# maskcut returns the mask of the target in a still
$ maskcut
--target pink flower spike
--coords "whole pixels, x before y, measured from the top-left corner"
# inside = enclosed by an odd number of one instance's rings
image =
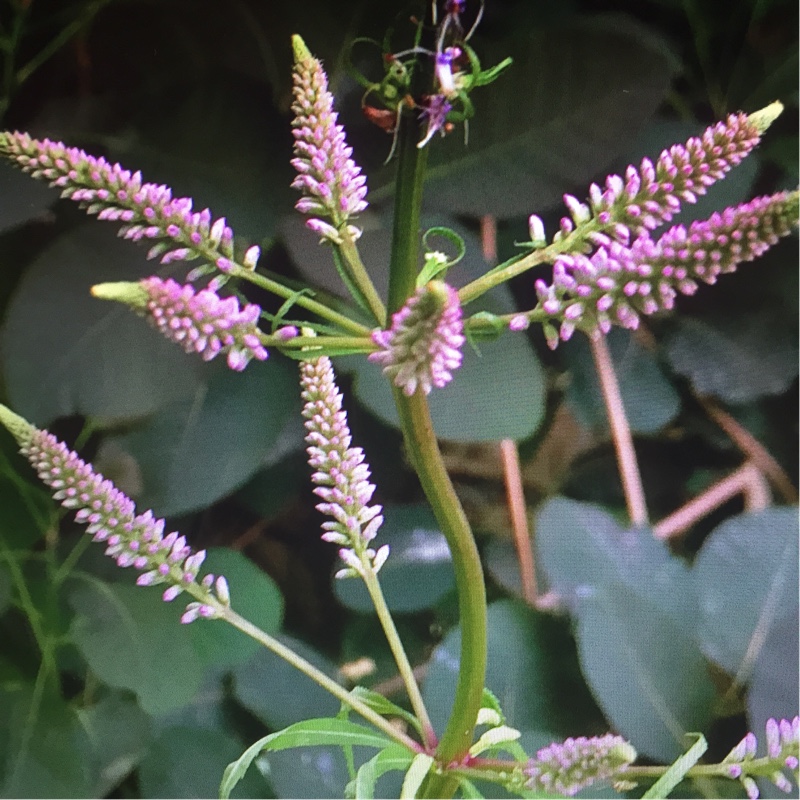
[[[381,349],[369,355],[369,360],[381,365],[385,374],[410,397],[419,388],[428,395],[433,387],[442,388],[452,379],[452,372],[462,364],[461,348],[464,342],[462,314],[458,294],[455,289],[440,281],[435,280],[422,287],[408,300],[403,308],[392,316],[390,330],[373,332],[372,339]]]
[[[60,188],[62,196],[77,202],[91,214],[97,214],[99,219],[123,223],[119,235],[133,240],[164,239],[150,251],[150,257],[162,256],[168,248],[173,252],[165,257],[165,264],[175,260],[201,258],[207,264],[234,259],[234,243],[232,231],[223,224],[218,237],[212,237],[208,224],[209,212],[192,212],[192,199],[174,197],[169,187],[143,182],[140,172],[133,173],[100,157],[94,157],[81,150],[49,139],[37,140],[24,133],[0,132],[0,153],[34,178],[41,178]]]
[[[312,480],[316,486],[315,493],[324,500],[316,509],[334,519],[323,524],[323,540],[341,545],[340,555],[348,567],[339,573],[344,577],[362,574],[354,565],[361,566],[360,555],[366,555],[376,573],[389,553],[380,548],[376,553],[368,547],[383,520],[381,505],[368,506],[375,487],[369,482],[370,471],[361,448],[351,446],[351,437],[346,414],[342,407],[342,396],[336,385],[334,372],[329,358],[322,356],[312,361],[303,362],[301,366],[301,396],[304,402],[303,415],[305,421],[308,461],[313,470]]]
[[[64,488],[56,494],[65,495],[61,505],[76,510],[76,522],[88,525],[87,533],[102,532],[107,545],[106,553],[115,559],[120,567],[132,567],[141,572],[136,581],[140,587],[168,583],[162,597],[167,602],[172,601],[186,588],[208,596],[210,608],[216,600],[197,580],[197,573],[205,556],[204,550],[194,554],[189,546],[181,545],[178,560],[172,558],[173,552],[169,547],[152,547],[151,543],[160,541],[165,522],[148,511],[137,515],[133,501],[51,434],[36,428],[0,404],[0,421],[15,437],[22,453],[36,470],[41,481],[51,489],[56,485]],[[174,542],[179,543],[176,533]]]
[[[590,738],[582,737],[566,739],[563,743],[554,743],[539,750],[534,758],[530,759],[523,771],[527,777],[526,787],[535,791],[571,796],[596,782],[624,772],[625,768],[636,759],[637,753],[631,744],[621,737],[609,733],[603,736]]]
[[[260,306],[248,304],[241,308],[236,297],[221,297],[210,289],[196,290],[190,284],[182,285],[171,279],[166,280],[153,276],[137,283],[120,283],[98,284],[92,288],[93,296],[125,302],[144,317],[166,337],[178,343],[189,353],[198,353],[206,360],[211,360],[221,353],[226,355],[229,366],[236,371],[243,370],[252,359],[264,361],[269,355],[261,343],[260,333],[257,324],[261,311]]]
[[[640,316],[673,309],[677,294],[693,294],[701,281],[710,285],[716,282],[719,275],[735,271],[739,264],[754,260],[797,226],[800,194],[795,191],[761,197],[712,215],[709,219],[693,221],[689,226],[675,225],[655,241],[646,233],[642,233],[628,246],[614,239],[599,247],[591,257],[580,255],[565,255],[557,257],[553,270],[553,284],[549,286],[539,279],[535,286],[539,302],[537,308],[561,324],[561,338],[565,339],[577,328],[591,336],[615,323],[627,328],[636,328]]]
[[[291,185],[305,195],[296,205],[299,211],[325,217],[332,223],[327,229],[321,219],[317,232],[335,242],[339,239],[342,231],[347,229],[349,220],[367,208],[366,196],[367,192],[366,179],[351,157],[352,149],[346,145],[344,129],[337,121],[337,115],[333,108],[333,97],[328,88],[328,80],[320,61],[312,56],[301,37],[294,35],[292,41],[294,56],[294,101],[292,108],[295,116],[292,124],[295,143],[293,165],[299,174]]]
[[[783,109],[779,102],[750,115],[742,113],[732,114],[725,120],[709,127],[699,136],[692,137],[683,144],[677,144],[662,152],[655,164],[649,159],[643,159],[638,168],[632,165],[626,169],[624,181],[620,176],[610,176],[604,192],[595,186],[589,187],[591,215],[606,229],[623,222],[636,235],[655,228],[671,219],[680,209],[680,198],[689,203],[695,203],[698,196],[705,194],[709,186],[721,179],[756,147],[765,131]],[[568,205],[571,211],[578,208],[574,203]]]

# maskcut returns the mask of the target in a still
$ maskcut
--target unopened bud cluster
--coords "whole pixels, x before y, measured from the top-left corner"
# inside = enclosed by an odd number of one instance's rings
[[[252,359],[264,360],[269,356],[261,341],[258,326],[261,310],[256,304],[247,304],[241,307],[236,296],[221,297],[211,289],[196,290],[190,284],[182,285],[171,279],[163,280],[155,275],[136,283],[123,282],[96,285],[92,290],[94,296],[124,302],[143,315],[166,337],[180,344],[187,353],[199,353],[205,361],[211,360],[221,353],[226,355],[229,368],[242,371]]]
[[[384,373],[409,397],[419,388],[428,395],[433,387],[442,388],[452,379],[452,372],[462,364],[461,348],[464,343],[462,313],[457,291],[453,288],[437,279],[421,287],[392,318],[390,329],[372,332],[373,341],[382,348],[369,356],[369,360],[382,365]]]
[[[352,438],[329,357],[322,356],[301,365],[301,380],[308,460],[313,470],[312,480],[316,487],[313,492],[324,501],[317,505],[317,510],[333,519],[324,523],[322,539],[340,546],[339,554],[346,566],[335,575],[340,578],[364,575],[364,559],[376,573],[388,557],[389,548],[386,544],[376,551],[370,545],[383,521],[381,505],[369,505],[375,489],[369,480],[370,471],[361,448],[351,446]]]
[[[612,733],[599,737],[588,737],[569,738],[562,743],[553,743],[539,750],[524,768],[523,772],[527,777],[527,788],[543,792],[571,796],[597,781],[607,779],[624,771],[624,767],[636,760],[636,751],[625,739]]]
[[[224,272],[229,271],[234,262],[234,234],[224,218],[214,220],[209,209],[194,211],[192,198],[174,196],[169,187],[143,181],[141,173],[127,170],[117,163],[109,163],[105,158],[92,156],[80,149],[47,139],[37,140],[24,133],[0,133],[0,152],[33,177],[48,180],[52,186],[61,188],[62,197],[72,199],[100,219],[123,223],[119,235],[131,240],[155,242],[148,251],[148,258],[160,257],[161,263],[201,258]],[[253,269],[260,255],[258,246],[252,246],[243,256],[243,265]]]
[[[29,461],[44,484],[54,490],[53,497],[66,508],[75,511],[75,521],[85,524],[94,541],[105,542],[107,555],[111,556],[120,567],[132,567],[141,572],[137,580],[139,586],[167,584],[163,597],[167,603],[185,591],[197,599],[188,605],[180,621],[187,623],[201,617],[214,617],[230,603],[227,583],[224,577],[207,574],[198,582],[199,570],[206,556],[205,551],[193,552],[184,537],[175,532],[164,535],[165,522],[148,511],[138,515],[132,500],[50,433],[36,428],[0,404],[0,421],[14,436],[20,447],[20,451]]]
[[[313,215],[307,222],[307,226],[325,238],[337,243],[341,241],[342,231],[346,229],[353,238],[357,238],[359,231],[347,223],[351,218],[367,208],[366,196],[367,192],[366,179],[351,157],[352,149],[346,144],[344,129],[337,121],[337,114],[333,109],[333,96],[329,90],[327,77],[319,60],[313,57],[299,36],[292,39],[295,58],[294,77],[293,129],[295,158],[291,162],[298,174],[291,186],[303,192],[303,197],[296,203],[296,208],[303,213]]]
[[[753,776],[765,777],[783,792],[790,793],[797,790],[785,775],[784,770],[793,775],[797,785],[800,775],[799,771],[800,759],[800,717],[795,716],[792,720],[771,718],[766,722],[765,731],[766,757],[757,758],[758,741],[755,735],[750,731],[723,761],[731,778],[740,780],[751,800],[757,800],[760,792]]]

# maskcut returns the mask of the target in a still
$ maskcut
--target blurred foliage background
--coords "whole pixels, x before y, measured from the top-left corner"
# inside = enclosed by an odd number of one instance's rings
[[[610,340],[654,522],[662,519],[748,461],[756,464],[755,488],[723,504],[669,543],[625,530],[624,501],[588,344],[576,339],[551,354],[537,330],[470,348],[454,384],[430,397],[438,433],[485,558],[491,603],[489,684],[531,750],[555,738],[614,730],[629,737],[644,757],[663,763],[680,753],[682,731],[704,730],[716,759],[768,717],[798,714],[797,560],[798,334],[797,237],[789,237],[762,259],[678,302],[678,314],[649,321],[636,335],[616,330]],[[331,581],[336,549],[322,543],[303,453],[295,363],[276,355],[238,375],[217,364],[196,363],[128,312],[89,297],[92,283],[164,274],[185,278],[185,266],[160,267],[50,190],[0,163],[0,395],[14,410],[65,439],[143,506],[165,516],[229,578],[236,610],[289,641],[341,682],[362,682],[397,698],[400,683],[360,585]],[[290,34],[298,32],[325,63],[356,158],[369,175],[371,210],[363,216],[363,257],[379,286],[386,286],[393,164],[384,165],[392,140],[361,115],[361,91],[346,66],[381,79],[380,47],[351,41],[361,35],[405,49],[424,5],[345,0],[333,3],[268,0],[0,0],[0,107],[4,127],[62,140],[137,170],[227,217],[238,236],[263,246],[260,267],[343,297],[328,255],[292,209]],[[425,224],[451,226],[467,240],[468,256],[449,277],[460,285],[486,269],[480,230],[496,228],[498,258],[511,257],[534,211],[555,231],[563,192],[585,196],[589,183],[687,138],[733,110],[753,111],[778,98],[787,106],[757,152],[679,219],[683,222],[798,183],[798,8],[788,0],[685,0],[489,0],[472,44],[486,66],[513,55],[514,67],[489,89],[479,90],[466,148],[460,131],[433,143]],[[0,446],[0,777],[2,797],[213,797],[225,765],[258,736],[303,718],[336,712],[331,698],[241,636],[212,623],[178,626],[179,609],[133,583],[48,500],[4,433]],[[393,553],[381,576],[437,725],[444,725],[454,688],[459,633],[449,553],[404,456],[387,386],[377,367],[352,356],[337,361],[355,440],[365,448],[388,519],[383,534]],[[347,781],[345,762],[332,748],[271,755],[236,791],[249,797],[337,797]],[[538,611],[522,599],[498,441],[518,440],[541,596]],[[489,295],[480,308],[505,312],[534,303],[533,283],[546,266]],[[684,796],[731,794],[736,786],[685,786]],[[248,290],[251,299],[273,310],[273,300]],[[385,796],[400,789],[385,778]]]

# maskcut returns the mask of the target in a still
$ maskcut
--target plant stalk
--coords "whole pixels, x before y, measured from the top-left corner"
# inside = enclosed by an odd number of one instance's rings
[[[629,516],[633,526],[640,527],[648,525],[648,516],[642,483],[635,452],[631,433],[606,338],[601,335],[589,338],[606,408],[615,449]]]
[[[487,658],[485,586],[480,558],[468,521],[446,470],[433,428],[427,398],[419,391],[410,397],[394,387],[394,397],[408,454],[450,549],[456,578],[462,637],[459,671],[452,712],[436,751],[437,762],[446,765],[463,757],[470,747],[483,693]],[[399,160],[396,177],[392,251],[388,307],[390,312],[398,311],[415,289],[419,265],[420,227],[423,180],[427,156],[426,149],[416,148],[420,130],[412,117],[401,119],[398,135]],[[453,776],[431,774],[420,789],[423,797],[451,797],[459,784]]]
[[[404,684],[415,715],[420,723],[424,747],[431,753],[436,743],[436,737],[417,682],[393,619],[387,605],[377,577],[368,559],[362,558],[364,569],[363,579],[376,611]]]
[[[219,607],[221,618],[258,642],[301,672],[369,722],[394,741],[414,752],[421,752],[420,745],[409,737],[331,678],[279,641],[245,619],[228,607]]]

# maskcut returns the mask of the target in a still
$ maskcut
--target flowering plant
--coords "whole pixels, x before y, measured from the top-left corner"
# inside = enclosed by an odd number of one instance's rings
[[[798,778],[800,719],[780,691],[769,715],[753,701],[773,677],[767,655],[796,614],[797,604],[779,598],[796,581],[796,513],[791,507],[768,509],[767,477],[793,506],[797,494],[780,466],[721,407],[699,398],[749,457],[742,468],[652,525],[615,346],[642,347],[659,317],[792,236],[798,221],[800,192],[775,190],[683,223],[674,219],[749,158],[784,109],[780,102],[727,115],[698,134],[563,198],[566,213],[548,235],[549,222],[525,208],[527,236],[507,259],[470,277],[462,272],[467,237],[444,225],[423,233],[423,187],[429,154],[479,115],[472,97],[512,68],[510,57],[485,70],[472,43],[484,6],[448,0],[412,20],[410,46],[382,53],[383,79],[364,83],[366,117],[393,135],[390,153],[396,160],[387,280],[382,284],[367,247],[374,223],[367,180],[340,120],[327,72],[299,35],[293,35],[292,133],[295,204],[348,300],[312,290],[264,265],[275,256],[236,237],[227,219],[111,160],[49,138],[9,130],[0,135],[0,156],[98,219],[116,224],[120,238],[142,244],[157,273],[135,280],[93,280],[91,296],[129,309],[153,326],[160,342],[221,365],[202,386],[176,372],[158,383],[162,398],[146,411],[157,417],[187,380],[186,417],[167,411],[149,434],[182,452],[206,401],[226,429],[230,380],[255,388],[254,418],[264,416],[262,375],[269,375],[273,444],[293,403],[281,418],[274,384],[286,383],[291,360],[298,361],[304,457],[322,521],[321,540],[336,547],[335,582],[362,590],[336,589],[343,602],[370,608],[403,697],[395,704],[383,684],[359,685],[378,665],[351,661],[351,687],[283,636],[265,607],[273,586],[232,554],[200,547],[199,537],[167,531],[165,518],[133,501],[149,491],[100,453],[121,480],[106,478],[74,447],[22,416],[26,401],[0,405],[0,421],[50,494],[121,569],[133,567],[136,587],[104,588],[81,563],[86,544],[60,557],[54,523],[42,554],[55,592],[72,581],[70,634],[83,658],[107,685],[135,692],[136,702],[109,693],[102,701],[159,719],[168,742],[181,736],[166,712],[179,710],[161,670],[126,661],[95,634],[106,626],[137,643],[166,611],[155,605],[140,613],[136,598],[158,584],[166,604],[184,596],[180,617],[199,665],[195,684],[234,674],[237,701],[266,721],[270,733],[227,757],[219,795],[251,788],[255,773],[279,774],[280,751],[324,747],[345,763],[345,796],[371,797],[397,772],[401,797],[483,796],[498,789],[524,796],[571,796],[602,783],[645,797],[665,797],[684,779],[714,797],[732,780],[752,799],[768,784],[789,792]],[[488,601],[483,555],[440,444],[436,400],[454,395],[468,369],[487,372],[498,343],[511,351],[539,329],[550,352],[585,341],[597,378],[622,486],[618,517],[574,498],[552,498],[537,510],[535,545],[531,545],[516,441],[534,434],[498,437],[506,486],[522,604]],[[427,657],[414,655],[390,590],[392,569],[404,558],[402,538],[392,534],[392,509],[378,502],[366,451],[356,444],[336,372],[356,359],[358,381],[378,383],[390,400],[407,458],[435,519],[411,565],[444,561],[459,626]],[[569,679],[595,711],[583,733],[559,720],[543,690],[559,684],[547,656],[548,626],[555,615],[572,619],[583,683]],[[24,699],[9,700],[9,713],[34,718],[46,691],[57,697],[59,644],[43,634],[16,548],[3,549],[14,605],[23,610],[42,652],[42,679]],[[265,710],[259,698],[283,670],[276,658],[325,694],[301,717]],[[736,492],[744,492],[752,515],[730,517],[686,554],[678,540]],[[736,714],[749,680],[749,728],[765,730],[760,749],[755,733],[716,741],[711,721]],[[4,779],[8,791],[23,788],[30,758],[25,743]],[[497,665],[522,642],[532,644],[510,686]],[[511,306],[500,289],[522,275],[532,284],[526,299]],[[482,216],[484,255],[495,262],[495,218]],[[232,490],[255,472],[217,460],[214,472],[233,472]],[[194,461],[186,457],[165,483],[193,475]],[[86,690],[79,709],[88,727],[96,705]],[[29,484],[16,477],[16,493],[37,509]],[[139,776],[153,782],[154,755]],[[136,451],[136,431],[118,440]],[[107,764],[100,787],[114,789]],[[537,676],[523,690],[519,672]],[[173,506],[167,516],[204,505]],[[97,430],[114,427],[98,413]],[[31,403],[31,418],[49,416]],[[264,649],[252,652],[239,633]]]

